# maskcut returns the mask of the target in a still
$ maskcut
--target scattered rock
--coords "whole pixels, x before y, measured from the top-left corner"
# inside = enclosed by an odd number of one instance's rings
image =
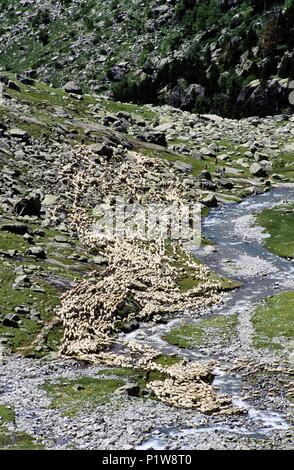
[[[129,383],[117,389],[114,393],[116,395],[121,396],[125,396],[138,397],[138,396],[140,392],[140,388],[138,385]]]
[[[39,259],[46,259],[47,257],[45,250],[41,247],[35,246],[34,247],[30,247],[26,252],[27,255],[32,256]]]

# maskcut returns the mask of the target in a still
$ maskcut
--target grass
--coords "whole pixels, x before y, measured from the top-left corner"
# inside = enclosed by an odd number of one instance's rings
[[[89,272],[95,268],[91,263],[84,263],[67,258],[78,250],[82,254],[86,254],[78,240],[69,240],[72,247],[58,247],[50,246],[56,236],[63,235],[59,231],[48,228],[43,229],[39,224],[33,223],[28,225],[31,231],[37,228],[42,228],[45,236],[38,239],[37,244],[46,250],[48,257],[47,261],[38,261],[23,255],[29,246],[22,236],[0,230],[0,251],[17,250],[24,258],[20,260],[16,258],[9,259],[0,258],[0,303],[1,307],[0,318],[0,335],[7,337],[8,345],[12,350],[28,354],[32,352],[31,344],[41,330],[43,324],[51,320],[54,309],[59,303],[60,293],[58,289],[51,285],[46,276],[50,278],[55,277],[67,280],[72,280],[83,276],[84,272]],[[3,327],[1,320],[7,314],[13,312],[17,305],[25,305],[40,312],[42,323],[36,322],[24,317],[21,318],[22,322],[20,328]],[[30,289],[15,290],[12,286],[16,277],[15,268],[19,266],[36,268],[33,275],[33,282],[43,288],[44,292],[35,292]],[[50,330],[46,341],[47,349],[56,351],[62,336],[62,328],[56,325]],[[20,218],[7,219],[7,222],[21,221]],[[37,354],[42,356],[46,351]],[[56,262],[62,262],[61,266]]]
[[[147,384],[152,381],[159,380],[165,380],[167,377],[167,375],[158,371],[151,371],[147,372],[140,369],[111,368],[107,369],[104,369],[98,372],[99,376],[122,378],[126,380],[137,384],[140,388],[140,392],[139,396],[144,396],[144,393],[142,393],[146,388]],[[181,359],[175,356],[160,355],[155,361],[156,363],[167,367],[179,362]],[[155,397],[148,397],[153,399]]]
[[[290,348],[294,335],[294,292],[286,292],[268,298],[261,304],[256,309],[252,317],[252,322],[254,327],[255,333],[253,337],[253,344],[255,348],[279,349]]]
[[[0,231],[0,251],[17,250],[18,252],[23,253],[29,246],[22,236],[4,231]]]
[[[219,345],[228,346],[237,332],[237,315],[230,316],[221,316],[205,318],[193,323],[184,324],[169,331],[164,337],[167,342],[182,348],[192,349],[202,347],[211,347]]]
[[[264,239],[265,246],[272,252],[282,257],[290,258],[294,258],[294,205],[287,206],[281,206],[271,209],[266,209],[256,215],[256,221],[259,226],[263,227],[270,237]]]
[[[42,386],[52,400],[51,407],[61,409],[65,416],[72,416],[82,411],[85,407],[102,405],[108,402],[113,392],[118,388],[124,384],[124,380],[109,378],[109,379],[82,377],[75,380],[67,380],[63,379],[55,383],[48,383]]]
[[[44,445],[41,444],[34,440],[34,438],[27,434],[23,432],[12,432],[2,427],[0,429],[0,450],[39,450],[44,449]]]
[[[145,106],[133,105],[135,104],[117,102],[109,100],[101,100],[100,103],[106,111],[114,114],[121,111],[131,113],[129,114],[136,115],[148,121],[152,121],[156,119],[157,115],[155,112],[149,109]]]
[[[194,158],[187,156],[176,154],[167,150],[161,150],[150,148],[138,148],[137,151],[148,157],[159,158],[172,162],[181,161],[188,164],[192,166],[191,174],[194,176],[198,176],[204,167],[204,162],[197,160]]]
[[[14,422],[15,418],[15,413],[13,409],[4,405],[1,405],[0,403],[0,422],[4,423],[13,422]]]
[[[179,270],[185,270],[178,276],[178,283],[181,292],[186,292],[190,290],[199,286],[199,280],[196,275],[194,269],[188,266],[188,261],[189,259],[188,254],[177,248],[176,255],[174,257],[171,246],[167,246],[167,254],[172,255],[174,259],[173,265]],[[234,289],[240,287],[241,284],[239,282],[228,279],[212,271],[209,271],[208,276],[211,281],[218,282],[220,285],[220,289],[225,291]],[[193,257],[193,261],[198,264],[203,264],[195,257]],[[204,244],[209,244],[209,241],[205,241]]]
[[[168,367],[174,365],[178,363],[182,360],[180,357],[176,356],[164,355],[162,354],[154,360],[155,363],[164,367]]]
[[[294,181],[294,154],[292,153],[287,153],[277,160],[276,161],[274,167],[274,173],[277,173],[285,177],[290,181]]]

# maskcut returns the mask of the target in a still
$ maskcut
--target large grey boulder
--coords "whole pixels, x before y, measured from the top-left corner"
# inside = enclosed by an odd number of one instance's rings
[[[30,197],[26,198],[22,198],[18,200],[15,204],[13,208],[13,212],[21,216],[35,216],[40,217],[41,205],[41,197],[39,194],[35,194]]]
[[[256,162],[251,165],[249,170],[252,175],[258,177],[266,177],[267,175],[267,173],[264,167],[260,164]]]
[[[78,94],[81,95],[83,93],[81,87],[79,85],[72,81],[65,83],[64,90],[68,93]]]

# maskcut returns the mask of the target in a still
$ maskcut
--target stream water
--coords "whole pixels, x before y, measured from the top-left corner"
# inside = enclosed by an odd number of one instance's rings
[[[212,313],[220,315],[237,313],[239,321],[238,332],[240,339],[241,349],[239,357],[252,355],[251,339],[252,327],[250,320],[251,312],[259,301],[271,295],[288,290],[294,290],[294,264],[291,260],[283,259],[269,252],[262,243],[265,235],[259,227],[252,226],[253,216],[262,210],[283,204],[294,203],[294,185],[283,185],[266,193],[249,197],[239,204],[230,204],[212,210],[203,223],[202,234],[214,243],[213,248],[202,247],[194,254],[213,270],[225,276],[241,282],[242,286],[229,295],[224,303],[208,312],[200,312],[201,316]],[[219,391],[232,397],[234,404],[246,409],[247,417],[245,425],[237,420],[234,425],[219,421],[213,426],[192,427],[188,429],[170,429],[160,430],[160,438],[155,436],[142,444],[139,449],[161,449],[165,447],[165,437],[173,436],[178,438],[182,436],[212,430],[237,435],[247,435],[257,439],[263,437],[274,430],[286,430],[289,426],[282,414],[266,409],[258,409],[243,398],[241,377],[234,373],[228,373],[220,366],[215,371],[214,385]],[[164,325],[156,326],[145,325],[143,330],[133,332],[129,336],[133,339],[146,342],[166,354],[175,353],[193,360],[200,360],[204,358],[202,351],[180,349],[165,342],[163,335],[174,326],[184,321],[193,321],[189,313]],[[259,353],[258,360],[263,360]],[[227,358],[223,358],[224,365]]]

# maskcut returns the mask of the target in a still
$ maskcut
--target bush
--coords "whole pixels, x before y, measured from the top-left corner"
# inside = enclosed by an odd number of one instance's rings
[[[44,9],[46,10],[39,10],[37,14],[32,20],[32,26],[36,28],[42,25],[47,25],[49,24],[51,20],[50,17],[50,13],[48,9]]]

